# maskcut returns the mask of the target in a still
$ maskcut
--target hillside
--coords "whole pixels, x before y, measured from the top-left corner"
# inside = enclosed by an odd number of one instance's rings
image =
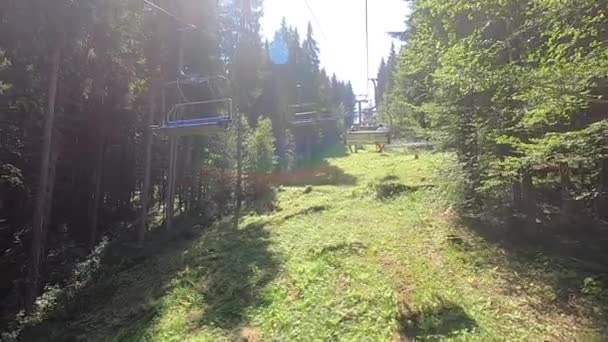
[[[230,223],[219,223],[207,228],[182,219],[178,233],[155,236],[147,249],[110,262],[92,284],[74,295],[67,310],[58,310],[39,325],[24,332],[26,340],[153,341],[204,341],[247,340],[314,341],[318,340],[373,341],[410,340],[414,338],[476,341],[517,340],[601,340],[606,336],[604,310],[591,296],[582,294],[583,276],[559,260],[546,257],[525,257],[523,253],[486,242],[461,222],[450,203],[458,177],[450,173],[453,158],[445,154],[422,154],[418,160],[412,154],[363,152],[357,154],[328,158],[309,170],[298,172],[297,184],[283,184],[277,188],[273,212],[248,214],[236,230]]]

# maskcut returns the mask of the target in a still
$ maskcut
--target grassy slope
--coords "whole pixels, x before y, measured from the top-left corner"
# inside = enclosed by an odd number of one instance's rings
[[[468,341],[533,340],[601,340],[592,318],[600,315],[560,307],[558,288],[544,272],[517,273],[518,264],[497,248],[486,244],[457,225],[441,187],[408,192],[392,199],[378,200],[373,186],[384,182],[400,182],[409,186],[445,183],[445,176],[437,176],[434,170],[445,168],[450,162],[444,154],[426,154],[416,161],[411,155],[382,155],[366,152],[332,160],[321,170],[300,183],[317,183],[309,194],[303,186],[284,186],[278,193],[278,209],[270,214],[247,216],[238,231],[227,224],[219,224],[206,231],[199,239],[169,244],[170,248],[138,265],[113,274],[115,289],[100,303],[90,304],[74,317],[70,325],[53,325],[59,336],[87,337],[96,340],[202,341],[243,340],[325,341],[330,340],[370,341],[397,340],[414,336]],[[102,282],[94,291],[105,288]]]

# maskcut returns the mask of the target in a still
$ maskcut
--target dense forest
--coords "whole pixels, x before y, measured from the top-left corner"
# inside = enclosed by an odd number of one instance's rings
[[[195,95],[200,101],[220,96],[233,98],[238,116],[226,133],[211,137],[186,137],[181,144],[178,163],[177,194],[180,209],[210,221],[228,214],[234,207],[238,136],[243,146],[245,203],[254,201],[267,184],[258,184],[265,174],[294,167],[298,162],[297,144],[290,130],[290,105],[301,102],[314,103],[314,109],[332,116],[340,123],[344,114],[353,108],[355,99],[351,85],[327,74],[320,66],[318,46],[311,25],[303,37],[284,20],[273,41],[264,41],[260,35],[261,0],[208,0],[154,1],[151,6],[141,1],[97,0],[75,1],[7,0],[0,3],[0,256],[0,291],[3,319],[23,308],[33,308],[36,297],[47,290],[64,284],[74,264],[96,250],[95,246],[121,236],[145,244],[145,233],[156,226],[159,210],[163,200],[169,148],[167,139],[150,128],[164,119],[160,87],[178,77],[178,65],[182,64],[189,72],[211,77],[224,76],[231,85],[206,89]],[[269,57],[269,49],[274,43],[288,48],[286,64],[275,64]],[[149,217],[143,220],[140,216],[143,204],[151,208]],[[185,24],[197,28],[194,32],[183,29]],[[151,185],[149,193],[142,193],[146,183]],[[152,166],[148,175],[145,166],[147,161]],[[180,63],[180,44],[185,45]]]
[[[81,337],[118,335],[116,326],[161,338],[212,333],[254,341],[287,339],[383,338],[448,337],[478,340],[524,339],[565,340],[588,336],[606,336],[608,252],[608,2],[596,0],[409,0],[405,31],[389,33],[400,43],[392,45],[374,76],[376,121],[392,129],[375,132],[396,142],[390,149],[347,154],[340,144],[357,102],[351,83],[329,74],[321,65],[320,49],[311,23],[303,33],[284,20],[269,41],[261,35],[264,0],[4,0],[0,2],[0,275],[0,341],[15,341],[24,335],[52,337],[75,328]],[[232,120],[216,134],[168,138],[161,129],[175,103],[230,99]],[[174,204],[181,231],[164,231],[165,209]],[[322,123],[303,127],[295,123],[306,115],[318,115]],[[176,165],[175,202],[171,193],[169,165]],[[407,142],[420,142],[432,152],[422,153]],[[336,153],[311,162],[311,156],[330,150]],[[195,87],[182,87],[183,80],[198,80]]]
[[[553,1],[548,0],[520,1],[421,0],[411,2],[412,15],[408,19],[406,31],[397,35],[405,42],[394,65],[381,64],[379,79],[383,80],[381,111],[384,116],[393,118],[401,136],[433,141],[438,147],[456,152],[462,172],[462,208],[507,229],[506,235],[532,238],[542,233],[565,231],[598,239],[604,230],[607,211],[608,169],[606,130],[608,106],[608,2],[595,0]]]

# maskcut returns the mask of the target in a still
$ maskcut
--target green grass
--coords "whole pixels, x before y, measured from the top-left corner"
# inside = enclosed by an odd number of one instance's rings
[[[56,331],[48,335],[56,340],[68,336],[98,341],[274,341],[394,341],[406,339],[459,341],[482,341],[603,340],[601,307],[582,298],[565,306],[548,269],[539,268],[529,272],[516,272],[530,266],[511,257],[505,251],[487,243],[460,225],[448,202],[456,180],[436,171],[449,169],[453,161],[446,154],[422,154],[417,161],[412,155],[365,152],[326,160],[319,172],[305,172],[300,180],[279,188],[275,211],[264,215],[252,215],[244,218],[238,230],[222,222],[206,230],[196,239],[177,239],[162,246],[157,255],[114,273],[91,289],[91,296],[105,288],[112,288],[101,302],[90,304],[71,316],[69,324],[51,323],[41,326]],[[307,184],[316,184],[308,194],[305,190]]]

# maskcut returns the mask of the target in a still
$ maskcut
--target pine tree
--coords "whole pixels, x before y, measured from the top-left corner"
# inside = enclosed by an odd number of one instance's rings
[[[224,15],[223,27],[221,36],[224,40],[222,44],[229,71],[236,96],[238,109],[244,113],[248,113],[260,95],[262,87],[261,70],[265,62],[265,56],[263,47],[260,37],[260,26],[259,21],[262,15],[262,0],[233,0],[224,3],[223,7]]]
[[[388,76],[386,80],[386,86],[385,91],[390,91],[394,83],[394,72],[396,68],[397,62],[397,55],[394,42],[392,42],[388,58],[386,64],[387,74]]]
[[[298,78],[302,89],[303,102],[308,102],[317,103],[323,100],[323,90],[319,89],[324,81],[320,75],[319,64],[320,66],[318,45],[313,36],[313,31],[311,23],[309,21],[307,28],[307,32],[306,39],[302,42],[303,64],[301,68],[301,73]]]
[[[388,80],[390,76],[388,68],[384,58],[382,58],[378,71],[377,78],[377,83],[375,97],[376,106],[380,106],[386,90],[388,84]]]

